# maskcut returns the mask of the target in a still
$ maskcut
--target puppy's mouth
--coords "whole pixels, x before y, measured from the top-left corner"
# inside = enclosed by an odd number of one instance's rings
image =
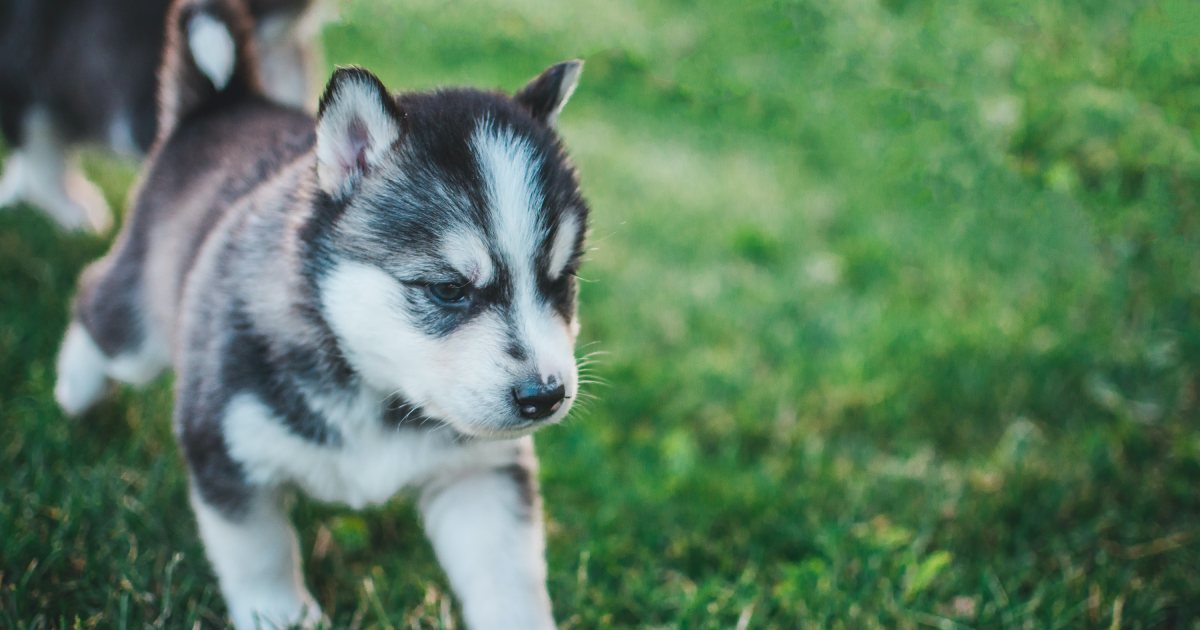
[[[565,419],[571,408],[571,398],[567,398],[553,414],[541,419],[527,419],[512,415],[505,419],[474,421],[442,420],[446,424],[464,436],[476,439],[487,440],[495,440],[514,439],[530,435],[542,429],[560,424]]]
[[[494,424],[482,425],[476,424],[464,425],[456,423],[448,423],[461,433],[469,437],[485,440],[493,440],[514,439],[533,434],[541,429],[559,424],[565,415],[559,416],[556,412],[555,416],[541,420],[515,420],[506,424]]]
[[[400,410],[389,409],[385,416],[387,422],[398,429],[431,430],[441,431],[447,429],[462,438],[484,440],[494,440],[515,439],[529,435],[546,426],[557,423],[557,421],[533,421],[519,420],[503,425],[488,425],[484,426],[444,419],[424,408]]]

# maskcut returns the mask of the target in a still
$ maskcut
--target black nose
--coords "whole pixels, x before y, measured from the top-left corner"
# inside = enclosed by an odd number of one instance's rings
[[[565,396],[565,386],[556,378],[551,378],[548,383],[543,383],[538,380],[531,381],[513,388],[513,397],[520,415],[524,418],[532,420],[545,418],[559,409]]]

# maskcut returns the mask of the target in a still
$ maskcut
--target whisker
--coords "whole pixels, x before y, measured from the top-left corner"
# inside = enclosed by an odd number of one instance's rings
[[[600,365],[603,361],[599,358],[588,358],[577,360],[576,364],[578,368],[586,367],[589,366]]]
[[[570,414],[564,418],[561,424],[565,424],[581,416],[585,416],[594,411],[595,399],[581,399],[576,402]]]
[[[614,229],[603,236],[597,235],[589,232],[588,239],[589,246],[585,249],[589,253],[600,251],[599,244],[619,234],[620,230]],[[625,228],[625,222],[621,222],[620,226]]]

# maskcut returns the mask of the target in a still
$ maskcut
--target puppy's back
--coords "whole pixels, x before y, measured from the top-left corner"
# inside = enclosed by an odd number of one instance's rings
[[[188,275],[203,244],[223,218],[235,208],[238,200],[309,150],[313,143],[313,121],[306,113],[271,101],[261,90],[255,69],[252,25],[242,3],[235,0],[183,0],[172,5],[159,82],[160,117],[159,134],[133,195],[129,214],[112,251],[84,278],[77,303],[79,313],[119,310],[139,319],[142,330],[124,337],[173,339],[178,307]],[[127,317],[105,316],[105,320],[119,323]],[[108,303],[92,305],[93,296]],[[97,335],[117,339],[122,335]]]

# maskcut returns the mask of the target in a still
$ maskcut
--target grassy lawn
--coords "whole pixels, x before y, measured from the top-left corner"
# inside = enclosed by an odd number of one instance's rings
[[[395,90],[463,83],[513,88],[560,58],[585,57],[584,80],[560,121],[594,211],[581,303],[584,352],[602,351],[594,400],[538,439],[548,526],[549,586],[562,627],[772,628],[779,627],[1200,627],[1200,17],[1191,0],[1019,3],[937,0],[702,2],[353,0],[324,34],[329,63],[368,65]],[[0,628],[220,628],[225,612],[186,503],[184,469],[170,430],[170,378],[142,391],[123,390],[78,423],[65,420],[52,402],[53,361],[78,270],[108,246],[101,238],[60,233],[35,211],[0,212]],[[294,508],[310,585],[339,628],[461,628],[447,587],[408,501],[360,513],[301,500]],[[135,168],[92,153],[86,165],[120,207]]]

